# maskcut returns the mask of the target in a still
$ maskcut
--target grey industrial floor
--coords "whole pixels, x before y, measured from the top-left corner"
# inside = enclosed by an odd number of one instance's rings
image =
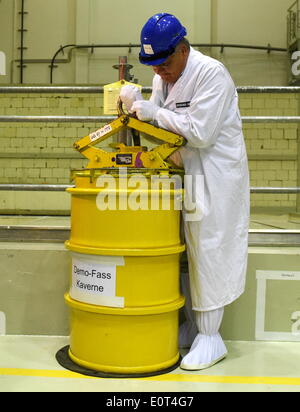
[[[282,342],[242,342],[234,341],[226,342],[229,353],[227,358],[207,370],[191,372],[184,371],[179,368],[170,373],[147,378],[115,379],[94,378],[78,374],[65,369],[56,362],[55,353],[69,342],[67,337],[27,336],[0,336],[0,392],[148,392],[224,392],[228,391],[241,392],[300,392],[300,343]]]

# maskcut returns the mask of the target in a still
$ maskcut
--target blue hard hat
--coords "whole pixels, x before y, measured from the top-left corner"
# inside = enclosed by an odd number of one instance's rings
[[[139,59],[142,64],[151,65],[161,65],[170,55],[174,53],[176,46],[187,33],[186,30],[175,16],[167,13],[158,13],[149,19],[144,26],[141,32],[141,50],[139,55]]]

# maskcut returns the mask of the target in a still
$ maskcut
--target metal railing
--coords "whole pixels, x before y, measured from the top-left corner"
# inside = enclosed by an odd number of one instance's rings
[[[30,122],[37,123],[35,122],[42,123],[77,122],[84,122],[103,123],[110,122],[117,118],[116,116],[50,116],[29,116],[4,115],[0,115],[0,122],[19,122],[23,123]],[[244,123],[300,123],[300,116],[242,116],[241,118]]]
[[[42,191],[57,192],[61,192],[66,190],[70,188],[74,188],[74,185],[66,185],[44,184],[0,184],[0,191]],[[287,194],[296,194],[300,193],[300,187],[251,187],[250,190],[251,193],[257,193],[264,194],[268,193]]]
[[[75,186],[71,185],[65,185],[45,184],[0,184],[0,191],[40,191],[59,192],[64,191],[69,188],[73,188]]]
[[[13,85],[6,86],[0,85],[0,94],[24,93],[28,94],[32,93],[41,94],[47,93],[56,94],[95,94],[99,93],[100,94],[104,93],[104,87],[102,86],[34,86],[11,86]],[[300,93],[300,86],[238,86],[236,89],[238,93]],[[142,90],[143,93],[152,93],[152,87],[143,87]]]

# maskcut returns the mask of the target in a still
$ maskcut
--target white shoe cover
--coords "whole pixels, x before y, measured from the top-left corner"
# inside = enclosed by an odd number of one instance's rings
[[[197,335],[188,354],[183,359],[180,366],[182,369],[189,370],[199,370],[207,368],[213,365],[222,359],[227,355],[227,349],[218,331],[220,327],[223,318],[224,308],[220,308],[212,311],[202,312],[195,311],[195,321],[199,333]]]
[[[212,335],[204,335],[199,333],[196,337],[189,352],[183,359],[181,363],[180,368],[187,370],[199,370],[208,368],[223,359],[227,354],[227,350],[225,345],[219,333]]]
[[[190,348],[198,332],[197,327],[195,322],[191,322],[187,320],[179,326],[179,348]]]

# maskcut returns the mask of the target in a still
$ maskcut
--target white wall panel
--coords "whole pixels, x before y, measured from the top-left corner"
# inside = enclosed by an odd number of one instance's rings
[[[93,44],[139,43],[140,30],[147,19],[153,14],[164,11],[175,14],[188,29],[188,38],[193,43],[234,43],[256,45],[265,45],[269,43],[273,46],[286,47],[286,12],[293,0],[163,0],[126,0],[25,0],[25,9],[28,13],[24,18],[25,27],[28,31],[24,35],[24,46],[28,48],[24,53],[24,59],[51,59],[53,55],[60,45],[89,43]],[[143,85],[151,85],[152,70],[138,63],[138,49],[132,49],[131,53],[125,48],[118,49],[94,49],[94,54],[89,50],[74,50],[71,63],[61,64],[54,70],[54,84],[90,83],[103,84],[118,80],[118,72],[111,67],[118,62],[118,56],[127,55],[129,63],[134,65],[133,73]],[[222,55],[218,48],[205,51],[224,62],[238,85],[248,84],[277,85],[286,84],[288,66],[287,57],[282,53],[273,53],[259,52],[237,49],[226,49]],[[0,50],[5,52],[7,59],[7,75],[0,78],[0,83],[19,82],[19,70],[16,63],[10,63],[19,58],[20,32],[20,18],[19,13],[21,0],[0,0]],[[28,63],[24,71],[24,83],[48,83],[50,77],[49,64]],[[59,54],[58,58],[67,58],[67,49],[64,54]],[[13,66],[13,76],[10,75]]]

